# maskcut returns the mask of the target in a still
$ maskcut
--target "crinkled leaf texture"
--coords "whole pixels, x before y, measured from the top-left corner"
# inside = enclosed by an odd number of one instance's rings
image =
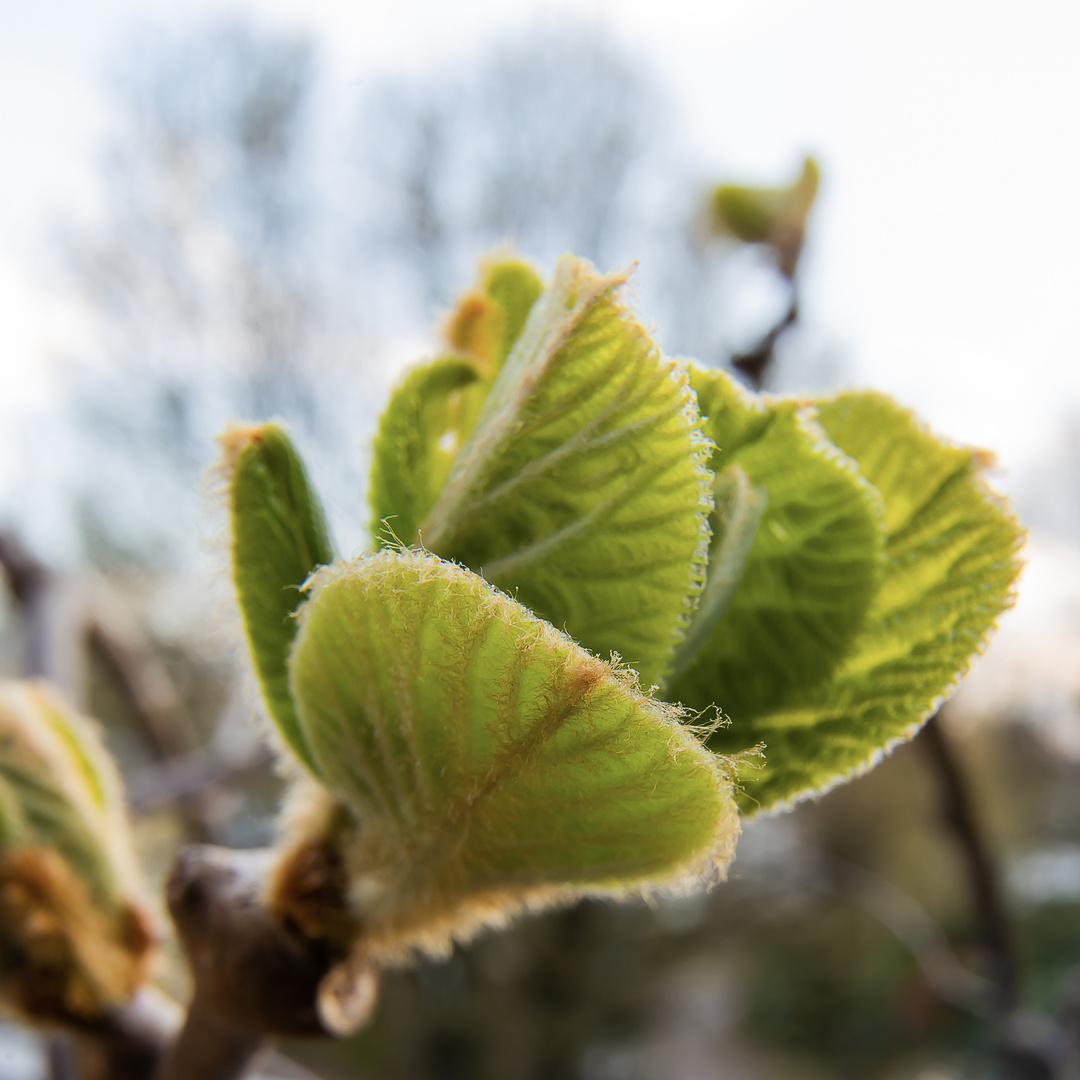
[[[695,734],[679,722],[680,710],[641,694],[632,673],[603,662],[470,571],[425,553],[389,550],[319,571],[289,665],[299,716],[320,780],[361,824],[346,849],[352,898],[364,928],[366,949],[398,957],[418,948],[436,951],[521,908],[565,902],[576,897],[700,883],[724,874],[740,828],[731,789],[730,763],[705,749]]]
[[[97,727],[43,683],[4,681],[0,683],[0,989],[4,1003],[37,1020],[93,1019],[131,994],[143,977],[152,939],[143,906],[118,771],[105,749]]]
[[[251,653],[270,716],[288,746],[310,768],[310,755],[298,726],[288,682],[287,656],[296,632],[295,612],[303,600],[301,588],[314,569],[333,561],[333,548],[322,506],[298,452],[283,429],[273,422],[259,425],[233,425],[220,437],[226,455],[223,466],[229,491],[234,583]]]
[[[614,295],[624,279],[599,275],[587,262],[569,257],[561,260],[553,282],[532,308],[527,322],[489,394],[469,442],[459,451],[445,486],[420,532],[430,551],[472,568],[597,654],[616,653],[639,672],[644,686],[656,682],[683,632],[704,579],[712,479],[705,466],[709,448],[684,371],[664,357]]]
[[[1011,603],[1022,532],[1014,517],[984,483],[981,473],[986,459],[976,451],[944,444],[920,425],[913,415],[882,394],[849,392],[819,403],[819,421],[838,448],[857,462],[865,478],[876,487],[884,503],[884,564],[869,607],[845,657],[829,679],[788,695],[780,707],[742,717],[732,710],[733,725],[713,736],[717,747],[732,752],[760,742],[765,745],[765,766],[745,791],[746,809],[774,807],[825,789],[871,766],[884,750],[913,735],[964,674],[972,656],[983,648],[999,614]]]
[[[855,463],[833,446],[801,401],[752,396],[721,371],[694,369],[691,376],[715,451],[717,506],[708,580],[702,602],[679,652],[666,695],[699,711],[715,703],[733,718],[732,730],[717,732],[719,741],[740,740],[750,724],[828,680],[862,628],[881,570],[883,530],[880,495],[859,473]]]

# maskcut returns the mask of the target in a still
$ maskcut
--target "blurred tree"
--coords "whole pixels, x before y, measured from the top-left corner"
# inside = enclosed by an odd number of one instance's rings
[[[548,27],[526,36],[500,41],[474,64],[449,73],[439,69],[423,79],[386,79],[364,101],[356,135],[360,168],[369,195],[360,232],[360,245],[408,269],[425,304],[445,304],[458,282],[469,279],[476,253],[507,241],[545,265],[570,248],[602,266],[614,265],[639,244],[648,228],[640,191],[659,168],[657,131],[670,127],[669,111],[644,64],[603,35],[583,26]]]
[[[746,258],[708,240],[700,211],[706,189],[675,114],[645,62],[591,24],[550,25],[479,47],[473,58],[415,77],[380,76],[363,83],[354,102],[332,101],[319,52],[305,37],[236,22],[137,44],[117,85],[120,121],[103,166],[103,211],[98,221],[66,228],[64,257],[101,328],[97,362],[71,364],[70,427],[87,441],[75,464],[81,534],[99,562],[150,558],[161,566],[182,556],[173,538],[197,532],[174,527],[178,515],[195,526],[194,481],[226,416],[284,417],[305,444],[324,487],[357,496],[363,484],[360,453],[393,373],[370,362],[394,339],[420,336],[472,272],[476,254],[505,243],[545,265],[571,249],[610,269],[642,259],[637,282],[646,316],[667,327],[666,349],[725,363],[784,313],[782,288],[747,321],[736,279],[746,276]],[[769,294],[767,267],[754,287]],[[334,522],[351,534],[359,523]]]
[[[67,261],[102,330],[98,364],[73,364],[71,408],[82,435],[94,444],[95,475],[80,475],[86,530],[106,548],[120,537],[138,537],[159,564],[175,557],[176,515],[191,517],[196,475],[212,455],[212,438],[227,415],[284,416],[317,443],[336,437],[333,376],[335,359],[357,352],[361,335],[351,310],[331,301],[335,256],[320,230],[317,137],[313,109],[317,79],[316,53],[308,40],[232,24],[181,41],[152,42],[135,52],[120,84],[121,125],[105,160],[103,219],[94,225],[67,229],[64,239]],[[95,483],[102,469],[112,474],[107,483]],[[105,502],[107,489],[124,493]]]

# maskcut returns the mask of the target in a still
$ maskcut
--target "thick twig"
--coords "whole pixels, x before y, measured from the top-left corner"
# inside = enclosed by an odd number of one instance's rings
[[[55,1042],[68,1050],[59,1053],[50,1046],[51,1080],[153,1080],[184,1025],[184,1012],[177,1003],[152,987],[143,987],[129,1003],[108,1013],[98,1020],[73,1027],[69,1035],[62,1037]],[[312,1074],[272,1052],[260,1064],[267,1076],[316,1078]],[[192,1060],[204,1051],[197,1047],[185,1052],[185,1060]],[[244,1040],[229,1039],[225,1049],[234,1052]],[[192,1074],[196,1080],[206,1080],[213,1073],[205,1070]],[[189,1025],[189,1030],[202,1030],[204,1025]],[[58,1064],[68,1071],[56,1072]]]
[[[158,1080],[231,1080],[243,1076],[264,1044],[264,1036],[239,1030],[230,1024],[221,1021],[216,1011],[197,996],[190,1005],[186,1021],[178,1039],[170,1051],[158,1074]]]
[[[71,1039],[65,1035],[53,1035],[48,1044],[47,1055],[49,1074],[49,1080],[80,1080],[78,1063],[76,1057],[75,1048]]]
[[[163,1061],[157,1080],[233,1080],[242,1074],[269,1035],[329,1035],[320,1018],[318,1003],[320,983],[344,953],[325,940],[307,937],[296,926],[277,917],[265,904],[266,880],[272,864],[272,852],[242,852],[202,846],[186,848],[178,857],[167,890],[168,905],[192,969],[195,987],[193,1000],[181,1035]]]

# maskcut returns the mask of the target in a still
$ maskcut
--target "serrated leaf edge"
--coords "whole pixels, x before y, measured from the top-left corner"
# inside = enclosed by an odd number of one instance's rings
[[[422,574],[432,576],[441,571],[471,579],[498,602],[520,608],[544,633],[597,666],[668,730],[668,750],[673,756],[690,751],[698,755],[700,767],[710,769],[722,811],[712,831],[712,842],[665,873],[622,886],[596,884],[500,886],[477,892],[443,915],[404,927],[380,927],[378,922],[364,921],[362,945],[381,964],[398,967],[414,963],[419,955],[446,957],[455,943],[465,944],[485,929],[501,927],[520,915],[568,905],[586,897],[613,899],[686,895],[724,880],[734,854],[742,823],[734,796],[738,758],[715,754],[704,745],[695,726],[685,723],[686,709],[643,690],[633,669],[595,657],[573,639],[467,568],[425,552],[406,548],[381,552],[317,568],[304,586],[309,598],[295,614],[303,627],[314,596],[338,579],[358,575],[360,562],[391,557],[414,563]],[[362,830],[362,822],[342,798],[303,775],[296,780],[292,808],[284,817],[283,848],[296,852],[321,837],[310,835],[323,829],[341,835],[343,816]],[[295,652],[302,637],[298,634],[291,649]],[[358,877],[363,865],[351,868]],[[279,882],[288,873],[278,871]]]
[[[751,813],[747,817],[768,816],[789,812],[803,802],[821,797],[835,788],[867,774],[895,750],[913,739],[932,716],[936,714],[957,690],[978,657],[984,655],[992,641],[1000,616],[1015,604],[1018,593],[1018,577],[1025,564],[1019,553],[1026,542],[1027,532],[1013,509],[1010,500],[990,486],[987,475],[996,465],[996,457],[992,452],[942,437],[913,410],[899,403],[890,395],[877,391],[858,391],[861,395],[878,399],[905,413],[923,434],[948,447],[965,451],[969,456],[972,481],[981,495],[1002,514],[1004,521],[1013,530],[1014,540],[1011,554],[1014,573],[1000,613],[987,628],[961,668],[917,720],[869,754],[865,761],[843,772],[834,774],[822,783]],[[826,440],[858,469],[858,464],[833,445],[821,425],[814,421]],[[842,391],[820,399],[821,403],[831,402],[850,393]],[[884,498],[864,476],[863,480],[876,492],[884,516]],[[810,404],[816,414],[817,402]]]

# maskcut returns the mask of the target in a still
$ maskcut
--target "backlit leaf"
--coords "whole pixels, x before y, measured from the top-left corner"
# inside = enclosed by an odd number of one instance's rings
[[[296,631],[295,612],[302,600],[301,586],[317,567],[333,561],[333,550],[321,504],[297,450],[279,425],[270,423],[254,426],[233,425],[221,438],[225,453],[225,468],[229,489],[234,580],[248,641],[269,713],[286,742],[303,762],[310,765],[310,758],[298,726],[288,683],[287,655]]]
[[[536,271],[526,262],[516,259],[487,259],[482,261],[478,285],[459,300],[446,325],[447,340],[453,350],[470,358],[482,373],[494,375],[499,371],[524,328],[530,311],[543,290],[543,283]]]
[[[307,743],[322,781],[362,822],[349,858],[351,895],[359,906],[367,947],[393,952],[415,946],[437,949],[514,910],[586,895],[701,881],[724,872],[738,829],[726,762],[712,755],[678,719],[679,711],[640,693],[632,674],[600,660],[473,573],[424,553],[386,551],[319,572],[291,660],[292,682]]]
[[[455,426],[457,434],[454,450],[464,444],[472,434],[488,393],[524,327],[531,309],[543,290],[543,281],[529,264],[519,259],[491,257],[481,260],[478,284],[460,299],[446,324],[446,337],[451,350],[465,356],[475,364],[479,378],[475,383],[462,391],[456,404]]]
[[[431,509],[447,477],[457,445],[462,393],[480,378],[477,368],[470,361],[456,358],[442,358],[412,370],[395,391],[381,419],[374,446],[370,493],[373,515],[372,531],[377,547],[398,542],[408,545],[416,542],[419,525]]]
[[[757,743],[752,722],[827,680],[850,649],[863,624],[880,572],[882,540],[880,497],[814,423],[801,401],[754,397],[741,389],[724,372],[694,369],[691,376],[706,420],[706,430],[714,442],[718,511],[727,508],[726,517],[715,515],[713,548],[704,598],[676,660],[675,673],[665,694],[697,710],[717,704],[732,718],[731,729],[717,733],[718,740],[742,740],[741,750]]]
[[[747,806],[769,806],[824,789],[872,765],[882,750],[914,734],[964,674],[973,655],[982,649],[999,614],[1009,605],[1019,565],[1016,555],[1022,534],[1014,517],[985,484],[981,474],[986,458],[978,452],[944,444],[921,426],[910,413],[882,394],[850,393],[824,401],[819,406],[819,420],[838,447],[853,458],[884,499],[886,536],[884,573],[861,630],[849,654],[831,680],[791,700],[781,708],[717,735],[717,745],[731,749],[759,741],[766,743],[766,767],[747,788]]]
[[[648,686],[659,678],[703,585],[712,479],[705,467],[708,448],[685,373],[664,357],[614,295],[623,278],[599,276],[586,262],[568,257],[561,262],[552,285],[533,307],[527,323],[488,396],[471,439],[458,454],[444,489],[421,530],[428,549],[473,568],[597,654],[619,653]]]

